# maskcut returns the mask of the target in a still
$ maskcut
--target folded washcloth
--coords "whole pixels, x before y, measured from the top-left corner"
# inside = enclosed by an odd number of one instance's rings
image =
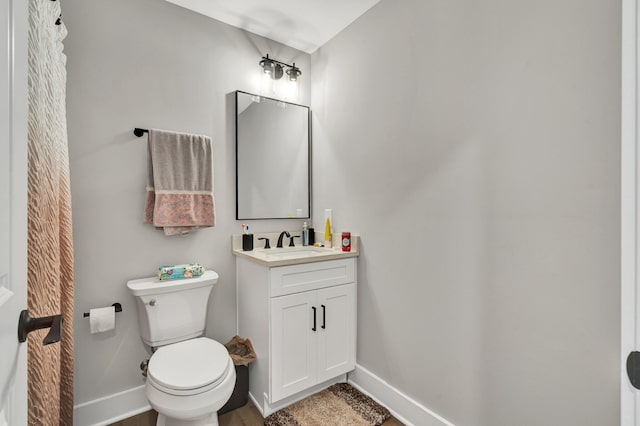
[[[213,192],[213,164],[211,140],[208,136],[187,134],[154,129],[150,129],[148,140],[148,163],[147,196],[144,222],[164,229],[165,235],[184,234],[201,227],[215,226],[215,212]]]

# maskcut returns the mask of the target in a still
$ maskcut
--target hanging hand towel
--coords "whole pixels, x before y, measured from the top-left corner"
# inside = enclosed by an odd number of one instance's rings
[[[215,213],[213,191],[213,164],[211,139],[206,136],[178,133],[150,128],[148,138],[148,162],[147,197],[144,222],[163,229],[166,235],[184,234],[201,227],[215,226]]]

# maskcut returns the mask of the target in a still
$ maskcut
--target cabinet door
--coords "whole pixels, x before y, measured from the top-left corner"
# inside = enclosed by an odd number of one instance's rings
[[[312,330],[314,323],[314,312],[316,296],[314,291],[272,298],[271,302],[271,382],[270,402],[273,403],[312,386],[316,383],[316,336],[317,332]],[[316,318],[317,330],[319,325]]]
[[[318,318],[318,361],[318,382],[324,381],[353,370],[355,366],[355,328],[356,320],[355,297],[355,283],[317,290]]]

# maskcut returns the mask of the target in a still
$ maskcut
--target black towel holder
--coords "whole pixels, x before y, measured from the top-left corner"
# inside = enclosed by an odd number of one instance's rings
[[[134,128],[134,132],[133,130],[134,135],[138,137],[142,137],[144,134],[149,132],[149,130],[148,129],[138,128]]]
[[[117,302],[111,305],[115,307],[115,312],[122,312],[122,305],[119,303]],[[88,312],[84,312],[83,315],[83,317],[90,317],[90,313]]]

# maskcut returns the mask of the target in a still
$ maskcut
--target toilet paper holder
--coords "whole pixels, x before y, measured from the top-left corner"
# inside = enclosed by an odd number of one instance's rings
[[[111,305],[115,307],[115,312],[122,312],[122,306],[120,303],[116,302]],[[84,312],[83,315],[83,317],[89,317],[90,315],[90,313],[88,312]]]

